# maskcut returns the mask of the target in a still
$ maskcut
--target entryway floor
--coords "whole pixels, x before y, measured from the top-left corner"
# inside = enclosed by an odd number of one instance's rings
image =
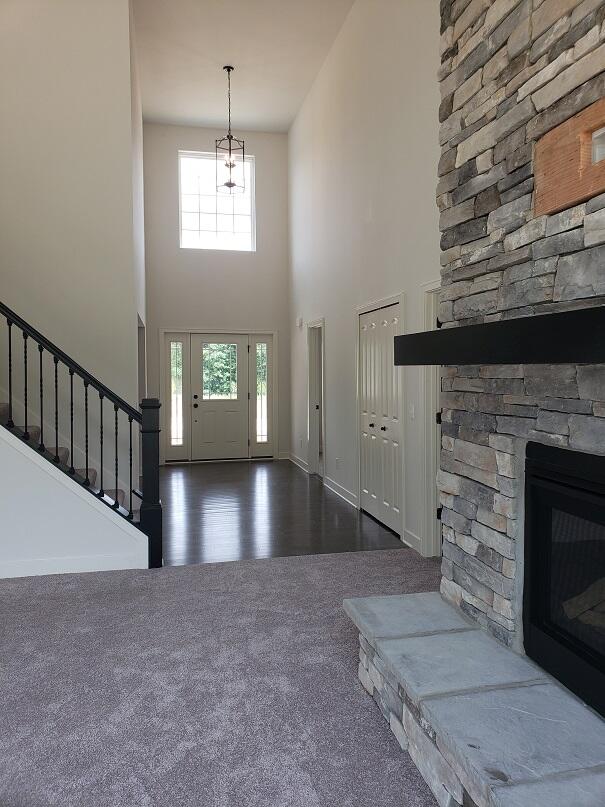
[[[436,803],[408,754],[402,751],[378,709],[357,680],[358,632],[344,612],[342,599],[438,589],[439,563],[403,548],[395,551],[359,552],[165,568],[0,580],[0,692],[0,804],[15,807],[374,807],[436,807]]]
[[[161,493],[163,510],[164,561],[166,565],[181,565],[299,555],[404,548],[398,537],[370,517],[360,512],[325,487],[318,477],[308,475],[288,460],[167,465],[161,469]]]

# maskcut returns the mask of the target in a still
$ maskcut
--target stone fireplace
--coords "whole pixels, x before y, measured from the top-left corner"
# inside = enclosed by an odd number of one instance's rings
[[[605,193],[591,196],[548,215],[536,215],[534,191],[536,148],[546,137],[557,147],[556,128],[576,119],[596,119],[605,96],[605,3],[573,0],[442,0],[441,133],[441,149],[437,202],[441,212],[442,282],[440,317],[444,329],[605,304]],[[441,594],[505,644],[523,650],[524,469],[527,442],[605,455],[605,365],[519,365],[445,366],[442,379],[442,453],[438,482],[442,508],[443,553]]]
[[[441,0],[441,154],[437,195],[442,233],[440,331],[395,337],[396,365],[443,365],[441,401],[442,444],[438,477],[443,541],[441,591],[346,600],[343,607],[359,631],[359,678],[429,785],[440,807],[602,806],[605,789],[605,721],[586,704],[603,713],[605,618],[605,368],[605,357],[605,164],[600,143],[605,122],[605,0]]]

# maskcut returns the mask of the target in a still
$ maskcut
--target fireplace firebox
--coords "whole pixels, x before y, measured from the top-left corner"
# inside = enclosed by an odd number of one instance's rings
[[[525,652],[547,671],[605,716],[605,457],[577,452],[530,442],[527,446],[525,488],[525,561],[523,611]]]

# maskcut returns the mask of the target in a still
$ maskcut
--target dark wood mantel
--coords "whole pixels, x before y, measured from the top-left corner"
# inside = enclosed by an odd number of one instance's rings
[[[605,363],[605,305],[578,310],[525,317],[484,324],[453,327],[395,337],[395,366],[469,364],[486,365],[509,364],[592,364]]]

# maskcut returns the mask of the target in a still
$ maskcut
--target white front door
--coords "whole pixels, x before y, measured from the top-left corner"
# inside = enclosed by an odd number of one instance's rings
[[[248,335],[232,334],[191,334],[191,403],[192,409],[191,438],[191,459],[196,460],[248,458],[249,454],[248,439],[249,406],[248,401]]]
[[[359,363],[360,439],[360,472],[361,508],[400,535],[402,531],[402,499],[403,495],[402,474],[401,378],[399,369],[394,366],[394,337],[400,333],[400,304],[396,304],[359,315]]]

